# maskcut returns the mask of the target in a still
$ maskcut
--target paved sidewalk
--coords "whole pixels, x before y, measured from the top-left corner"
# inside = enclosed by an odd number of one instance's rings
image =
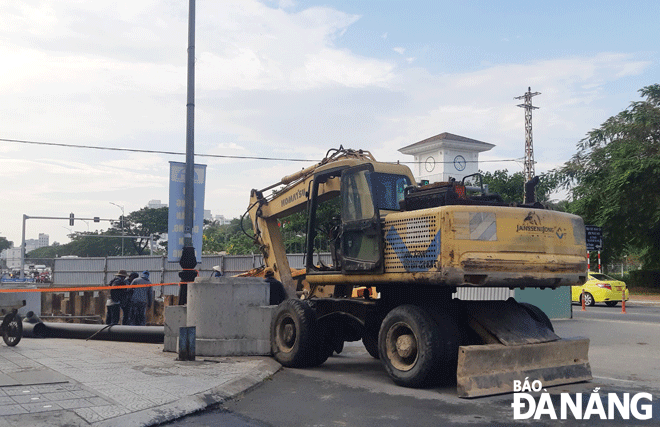
[[[177,353],[162,352],[163,344],[150,344],[64,339],[47,339],[23,338],[16,347],[8,347],[0,342],[0,426],[145,426],[158,424],[202,409],[245,391],[275,373],[281,366],[272,359],[267,357],[197,357],[197,361],[176,361]]]

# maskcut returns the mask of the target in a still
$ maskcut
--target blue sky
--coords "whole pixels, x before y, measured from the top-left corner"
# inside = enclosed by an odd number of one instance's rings
[[[520,171],[524,144],[524,113],[513,98],[530,88],[542,94],[534,98],[534,148],[539,174],[568,160],[585,134],[638,99],[638,89],[659,82],[658,1],[495,2],[313,1],[197,1],[195,146],[197,153],[318,159],[329,149],[340,146],[368,149],[381,161],[411,161],[397,149],[445,131],[495,144],[495,148],[481,155],[482,169]],[[108,2],[25,0],[0,4],[0,97],[0,138],[73,144],[173,151],[185,151],[187,1],[143,0]],[[184,161],[182,156],[100,151],[0,142],[0,174],[7,203],[0,205],[0,235],[20,243],[21,215],[118,217],[120,210],[109,202],[125,206],[126,213],[142,208],[150,199],[168,200],[168,161]],[[198,163],[208,163],[206,208],[230,218],[243,214],[251,188],[264,188],[307,163],[197,158]],[[51,241],[67,242],[67,223],[45,221],[28,225],[27,238],[35,238],[40,231],[51,235]],[[87,231],[87,224],[76,224],[74,231]]]

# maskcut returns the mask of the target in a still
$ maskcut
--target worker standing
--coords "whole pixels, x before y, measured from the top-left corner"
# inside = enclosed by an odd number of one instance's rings
[[[124,292],[120,301],[120,305],[122,313],[122,325],[131,325],[131,302],[133,291],[133,289],[124,289]],[[126,280],[126,284],[130,285],[134,279],[138,278],[139,274],[135,272],[131,272]]]
[[[110,289],[110,298],[108,298],[106,306],[107,306],[106,325],[112,325],[119,324],[121,296],[125,289]],[[119,270],[118,272],[109,284],[111,286],[121,286],[126,284],[126,278],[129,274],[124,270]]]
[[[131,298],[131,324],[137,326],[146,326],[146,309],[151,307],[153,303],[153,292],[151,286],[145,287],[137,287],[133,289],[133,294]],[[150,284],[149,277],[149,271],[143,271],[139,278],[133,279],[132,285]]]

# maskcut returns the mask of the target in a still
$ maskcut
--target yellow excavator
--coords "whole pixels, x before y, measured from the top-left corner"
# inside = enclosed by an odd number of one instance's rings
[[[284,366],[299,368],[320,365],[347,341],[362,341],[370,355],[379,359],[394,383],[410,388],[456,382],[459,397],[476,397],[513,391],[514,381],[542,381],[543,387],[590,380],[587,338],[558,338],[547,315],[536,306],[514,301],[463,301],[452,297],[458,287],[554,288],[584,284],[587,276],[586,242],[583,220],[578,216],[549,210],[533,200],[513,207],[496,195],[487,193],[477,175],[466,179],[418,186],[408,166],[376,161],[368,151],[339,148],[329,151],[320,163],[299,171],[262,190],[252,190],[248,211],[253,225],[255,242],[260,246],[266,266],[274,269],[276,276],[284,285],[288,298],[278,306],[271,327],[272,356]],[[293,279],[281,233],[282,220],[299,211],[307,214],[305,289],[301,289],[300,273]],[[319,236],[328,240],[332,262],[322,263],[315,254],[315,241]],[[337,209],[328,228],[328,207]],[[357,294],[353,289],[367,287]]]

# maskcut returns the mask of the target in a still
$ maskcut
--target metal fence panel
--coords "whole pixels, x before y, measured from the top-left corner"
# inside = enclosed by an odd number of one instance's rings
[[[144,271],[149,271],[150,275],[149,280],[153,283],[162,283],[163,275],[163,256],[135,256],[131,257],[107,257],[107,266],[106,279],[105,283],[109,283],[119,270],[122,269],[126,270],[129,274],[133,272],[140,274]]]

